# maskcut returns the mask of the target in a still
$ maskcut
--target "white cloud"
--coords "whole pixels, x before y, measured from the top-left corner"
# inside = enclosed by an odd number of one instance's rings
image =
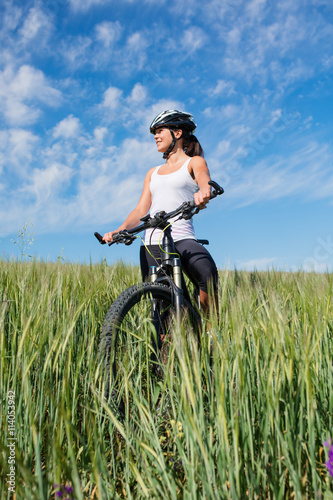
[[[144,176],[148,169],[147,165],[155,166],[154,160],[158,157],[156,153],[154,140],[147,129],[145,136],[145,139],[131,138],[125,139],[115,154],[115,161],[119,173],[132,171],[136,173],[140,173]],[[144,178],[142,176],[140,182],[142,188]],[[135,165],[135,169],[133,171],[133,165]]]
[[[147,56],[146,52],[149,45],[147,37],[141,32],[137,31],[128,37],[123,51],[123,55],[126,59],[128,64],[133,65],[137,69],[141,69],[143,64],[146,60]]]
[[[216,152],[219,157],[222,156],[223,156],[230,152],[230,148],[231,142],[230,140],[223,140],[219,142],[216,149]]]
[[[34,7],[29,10],[28,14],[25,19],[22,27],[18,32],[23,41],[28,42],[32,41],[38,37],[38,43],[41,44],[42,36],[42,32],[47,39],[52,29],[52,24],[49,17],[43,10],[38,7]]]
[[[39,140],[39,138],[31,132],[23,129],[11,129],[7,134],[7,157],[10,162],[14,164],[19,168],[22,173],[27,173],[27,164],[32,160],[35,148]]]
[[[102,68],[108,68],[117,74],[128,75],[132,76],[135,73],[142,70],[147,61],[147,50],[151,43],[145,32],[138,31],[128,34],[125,40],[121,40],[123,29],[119,22],[112,22],[106,21],[96,25],[91,34],[65,37],[60,44],[59,52],[71,69],[95,71],[101,72]]]
[[[208,89],[207,92],[210,97],[214,97],[224,95],[228,97],[236,93],[234,89],[234,82],[230,81],[220,80],[219,79],[215,87]]]
[[[58,104],[61,96],[59,91],[49,85],[43,72],[28,65],[22,65],[19,69],[15,76],[11,70],[6,74],[10,77],[10,91],[13,95],[21,97],[21,99],[37,99],[49,105],[53,106]]]
[[[9,131],[9,135],[8,139],[9,141],[9,145],[13,153],[13,157],[17,157],[21,158],[26,157],[31,157],[32,150],[37,140],[38,142],[38,137],[31,132],[27,130],[21,129],[13,129]]]
[[[111,1],[113,0],[83,0],[85,1],[79,0],[69,0],[70,5],[74,11],[81,11],[85,12],[91,8],[91,7],[96,6],[106,5],[113,2]]]
[[[224,120],[225,119],[229,120],[236,117],[238,112],[238,106],[233,104],[227,104],[221,107],[221,109],[220,114],[221,112],[221,118],[222,116]]]
[[[242,167],[242,160],[238,161],[238,169],[226,176],[226,172],[220,171],[216,176],[217,181],[224,177],[222,184],[227,189],[229,200],[238,200],[239,206],[244,206],[278,199],[293,196],[308,200],[333,198],[333,173],[330,167],[331,152],[329,146],[311,142],[305,145],[302,144],[288,152],[288,163],[283,155],[279,156],[273,155],[267,155],[262,159],[256,161],[256,155],[252,157],[253,166]]]
[[[6,34],[10,31],[14,31],[18,26],[20,22],[22,15],[22,8],[19,7],[14,5],[10,2],[6,1],[8,2],[3,2],[3,5],[5,10],[3,14],[2,15],[2,29]]]
[[[129,97],[128,100],[131,103],[137,104],[142,103],[146,100],[147,94],[147,89],[140,83],[136,83],[133,88]]]
[[[121,102],[122,94],[122,90],[119,89],[111,86],[104,92],[103,106],[109,109],[110,110],[114,110],[120,106]]]
[[[287,88],[295,82],[307,80],[313,76],[315,68],[310,66],[305,63],[300,59],[297,59],[290,64],[289,67],[283,67],[281,63],[279,62],[272,63],[271,67],[273,71],[273,77],[276,81],[278,87]]]
[[[15,190],[7,190],[7,197],[3,199],[0,208],[0,218],[6,221],[4,228],[5,232],[9,233],[13,232],[13,228],[21,227],[26,221],[28,217],[31,220],[39,234],[44,232],[57,231],[62,228],[69,227],[75,218],[75,214],[70,212],[68,208],[69,204],[64,195],[64,193],[69,184],[74,172],[70,168],[65,165],[57,164],[51,164],[45,167],[33,169],[30,173],[29,179]],[[8,217],[3,216],[8,212]]]
[[[325,54],[324,54],[322,62],[323,65],[326,70],[330,70],[333,66],[333,56],[328,56]]]
[[[53,132],[53,136],[56,138],[62,137],[68,139],[75,138],[79,136],[81,128],[80,120],[72,115],[70,115],[64,119],[55,126]]]
[[[99,107],[103,112],[105,121],[113,121],[116,119],[118,124],[127,128],[133,125],[138,126],[138,133],[142,131],[145,133],[152,119],[149,122],[151,110],[146,108],[148,99],[148,89],[138,81],[133,87],[127,96],[124,96],[122,90],[116,87],[109,87],[104,93],[102,102]],[[174,101],[168,101],[162,100],[154,106],[164,106],[164,102],[174,103]]]
[[[79,184],[77,194],[74,200],[69,205],[70,212],[75,216],[76,224],[80,226],[88,224],[97,224],[100,226],[111,223],[124,216],[133,209],[136,201],[138,201],[142,187],[138,181],[136,175],[132,174],[125,178],[117,178],[109,172],[104,175],[100,169],[94,177]]]
[[[245,10],[241,12],[239,4],[233,11],[224,11],[223,25],[219,30],[218,35],[222,43],[217,44],[217,58],[222,57],[224,69],[228,75],[249,83],[257,82],[262,88],[268,85],[272,77],[279,85],[280,79],[284,79],[283,85],[287,86],[310,77],[321,62],[322,56],[318,56],[318,49],[320,42],[322,48],[326,46],[327,50],[319,52],[327,57],[327,53],[331,53],[329,40],[332,36],[332,26],[318,13],[313,8],[309,16],[309,9],[303,7],[300,2],[279,2],[275,5],[270,5],[264,0],[253,0],[243,4]],[[232,12],[237,20],[236,24],[231,16]]]
[[[61,57],[69,64],[71,68],[78,68],[85,67],[86,64],[94,63],[93,58],[91,52],[92,39],[87,36],[79,36],[75,37],[71,36],[63,40],[61,44],[59,52],[61,53]]]
[[[2,167],[3,180],[7,183],[11,179],[25,179],[29,177],[29,171],[30,164],[36,156],[36,149],[40,142],[40,138],[28,130],[20,129],[0,130],[0,168]]]
[[[105,127],[96,127],[94,131],[94,136],[97,141],[103,141],[103,140],[106,135],[108,131],[109,130]]]
[[[20,191],[23,193],[27,193],[34,196],[36,205],[56,197],[61,188],[68,184],[73,174],[73,170],[68,166],[56,163],[54,163],[44,168],[38,168],[34,169],[30,176],[30,181],[28,185]],[[43,206],[43,210],[47,210],[47,208]]]
[[[246,5],[246,10],[245,8],[246,13],[246,17],[254,18],[254,19],[258,20],[258,18],[262,18],[264,14],[264,8],[266,5],[266,0],[250,0]]]
[[[93,7],[97,7],[114,3],[121,1],[125,1],[123,0],[84,0],[86,1],[78,0],[69,0],[69,2],[73,11],[78,12],[85,12],[89,10],[89,9]],[[125,0],[128,4],[142,3],[142,1],[145,3],[151,3],[155,0]],[[165,1],[166,0],[161,0],[160,2],[162,5]]]
[[[33,123],[39,118],[41,111],[30,103],[41,103],[50,106],[57,106],[61,101],[62,96],[60,92],[49,84],[43,72],[28,65],[23,65],[15,72],[12,66],[7,66],[0,74],[0,102],[3,113],[8,123],[13,126],[27,125]]]
[[[180,50],[185,52],[191,54],[199,49],[203,47],[207,40],[207,37],[202,29],[196,26],[192,26],[185,30],[182,34],[181,39],[180,37],[181,42],[181,46]],[[176,43],[174,48],[179,50]]]
[[[107,48],[108,48],[120,39],[122,28],[118,21],[114,22],[105,21],[95,26],[96,39],[100,42]]]
[[[125,52],[128,51],[133,55],[134,54],[141,59],[138,62],[142,61],[145,56],[145,52],[148,46],[149,46],[149,42],[144,34],[138,31],[134,33],[129,36],[126,42]]]
[[[18,125],[25,126],[30,125],[36,122],[41,115],[41,111],[33,107],[29,106],[18,100],[11,99],[6,102],[3,111],[5,117],[7,122],[11,125]]]

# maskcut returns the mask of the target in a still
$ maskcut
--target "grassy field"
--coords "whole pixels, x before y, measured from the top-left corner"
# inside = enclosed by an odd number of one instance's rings
[[[333,333],[332,274],[222,271],[220,275],[219,323],[213,326],[214,346],[211,368],[206,337],[199,353],[195,340],[178,330],[170,352],[169,366],[163,379],[151,384],[147,398],[130,386],[133,404],[124,421],[119,421],[101,399],[97,351],[100,327],[109,306],[121,291],[139,281],[139,269],[120,264],[110,267],[104,264],[88,266],[73,264],[0,261],[0,336],[1,374],[0,498],[34,499],[67,498],[80,499],[149,498],[220,499],[333,499],[333,480],[325,465],[327,450],[323,444],[333,434]],[[11,478],[14,483],[15,495],[9,490]],[[65,486],[74,490],[65,494]]]

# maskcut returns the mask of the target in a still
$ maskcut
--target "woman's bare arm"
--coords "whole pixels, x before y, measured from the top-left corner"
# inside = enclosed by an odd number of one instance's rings
[[[211,190],[211,186],[207,183],[211,180],[209,171],[206,162],[203,158],[199,156],[195,156],[190,160],[189,166],[192,170],[192,175],[194,179],[197,183],[199,187],[199,191],[194,194],[194,199],[197,205],[204,205],[208,203],[210,198]]]

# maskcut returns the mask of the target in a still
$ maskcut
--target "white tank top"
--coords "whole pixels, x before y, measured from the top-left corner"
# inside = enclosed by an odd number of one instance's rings
[[[163,175],[158,174],[160,166],[155,169],[151,176],[150,187],[152,202],[149,215],[153,216],[158,212],[163,210],[169,212],[175,209],[184,202],[193,200],[193,195],[199,188],[191,176],[188,170],[188,165],[191,159],[190,157],[182,166],[181,168],[174,172],[169,174]],[[192,220],[182,220],[173,223],[171,227],[171,231],[174,241],[179,241],[183,239],[196,239],[195,236]],[[154,230],[150,228],[145,231],[144,240],[146,244],[159,244],[162,231],[158,228]],[[171,222],[177,219],[171,219]]]

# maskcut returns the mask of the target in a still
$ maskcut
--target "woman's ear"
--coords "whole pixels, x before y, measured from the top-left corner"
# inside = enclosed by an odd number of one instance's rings
[[[181,129],[178,129],[174,130],[174,133],[177,140],[181,138],[183,134],[183,131]]]

